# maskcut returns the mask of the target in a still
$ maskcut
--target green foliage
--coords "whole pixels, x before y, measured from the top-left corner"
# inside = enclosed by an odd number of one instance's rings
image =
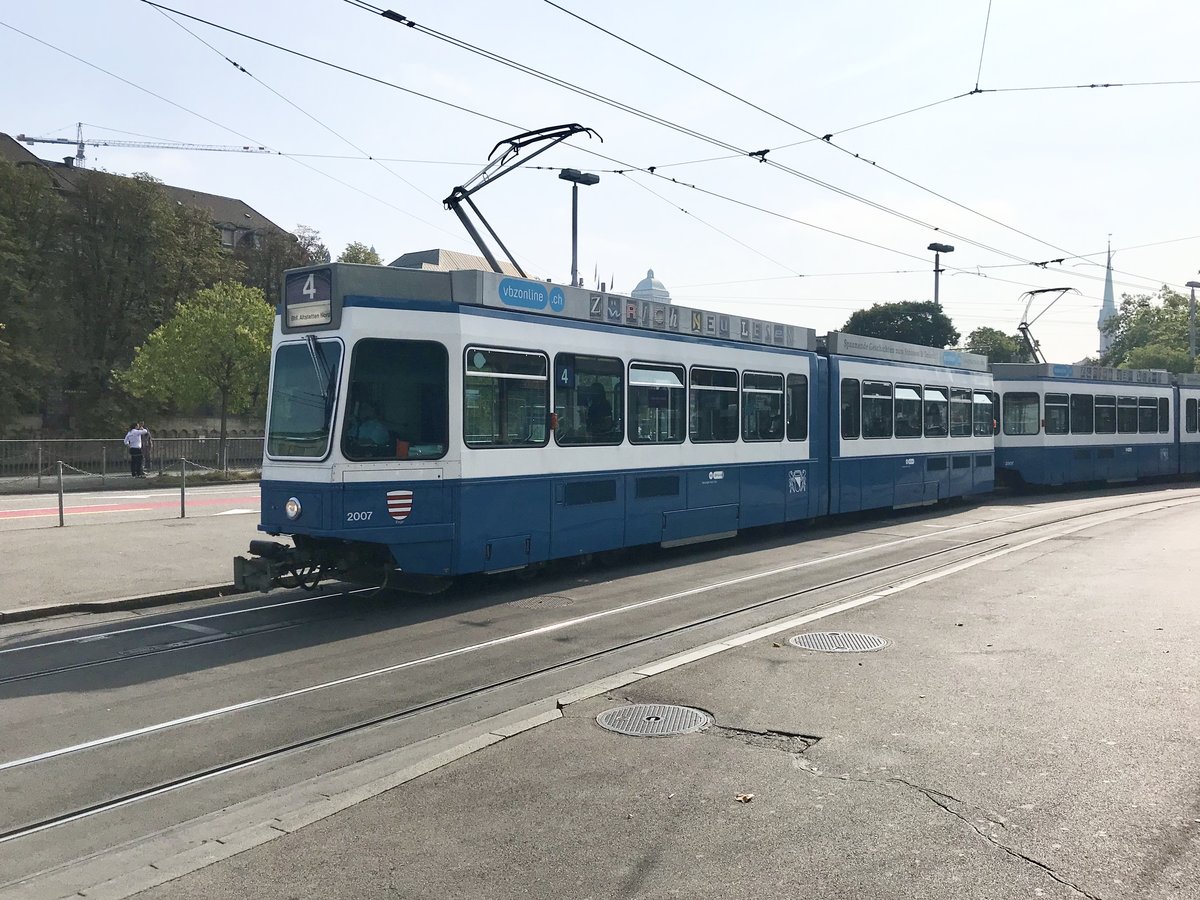
[[[199,288],[231,274],[231,260],[220,248],[219,235],[203,213],[174,202],[148,174],[125,178],[91,171],[76,178],[78,190],[67,205],[57,257],[62,290],[57,298],[59,321],[51,351],[60,368],[62,385],[76,396],[82,424],[112,416],[115,411],[97,402],[108,392],[110,373],[132,360],[134,350],[155,327],[172,315],[178,302]]]
[[[939,348],[944,348],[956,344],[960,335],[942,309],[931,301],[919,302],[906,301],[891,303],[877,304],[865,310],[858,310],[850,316],[843,330],[854,334]]]
[[[1192,362],[1188,351],[1159,344],[1152,344],[1133,348],[1126,354],[1120,368],[1137,369],[1160,369],[1175,373],[1192,372]]]
[[[235,257],[244,268],[242,283],[248,287],[258,288],[268,298],[274,301],[281,296],[283,272],[288,269],[329,262],[330,255],[315,229],[299,224],[295,233],[273,231],[259,236],[257,241],[247,241],[235,249]]]
[[[1110,350],[1102,356],[1102,365],[1129,368],[1165,368],[1173,372],[1186,372],[1192,369],[1188,355],[1188,316],[1189,298],[1164,286],[1157,295],[1123,295],[1119,311],[1105,325],[1105,331],[1112,339]],[[1147,361],[1155,361],[1155,365],[1147,365]]]
[[[1019,334],[1009,335],[996,328],[981,326],[972,331],[968,336],[964,348],[970,352],[985,355],[992,363],[1015,363],[1032,362],[1023,340]]]
[[[338,258],[338,262],[374,265],[383,265],[382,260],[375,248],[359,242],[351,242]]]
[[[197,292],[192,298],[179,305],[172,318],[156,329],[138,350],[131,365],[123,372],[115,373],[119,383],[134,396],[165,400],[186,408],[216,401],[220,406],[222,447],[225,440],[227,415],[260,406],[266,392],[274,311],[260,291],[234,282],[224,282]]]
[[[39,352],[46,336],[60,324],[51,301],[57,275],[52,264],[64,208],[44,171],[31,167],[19,167],[0,159],[0,386],[0,426],[6,424],[15,414],[34,409],[40,396],[40,386],[49,369],[47,354]]]

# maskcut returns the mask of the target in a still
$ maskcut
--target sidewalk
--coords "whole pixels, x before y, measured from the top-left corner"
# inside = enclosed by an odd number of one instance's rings
[[[258,538],[256,514],[232,516],[201,516],[101,523],[76,520],[64,528],[51,527],[0,532],[0,623],[77,610],[77,604],[198,590],[196,597],[210,596],[232,585],[232,557],[246,552],[250,540]]]
[[[277,820],[268,836],[232,835],[250,849],[138,895],[145,898],[414,898],[854,898],[1185,898],[1200,893],[1200,704],[1199,602],[1184,585],[1196,583],[1193,543],[1200,512],[1193,506],[1128,522],[1110,523],[1018,550],[798,629],[877,633],[892,643],[874,653],[819,653],[790,647],[784,634],[759,638],[579,702],[558,705],[541,724],[472,753],[312,824]],[[676,703],[702,708],[716,720],[702,732],[655,738],[624,737],[598,728],[596,715],[628,703]]]

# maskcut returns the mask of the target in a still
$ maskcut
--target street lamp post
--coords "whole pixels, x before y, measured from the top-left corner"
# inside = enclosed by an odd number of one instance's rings
[[[951,245],[938,243],[931,243],[927,249],[935,252],[934,279],[934,299],[935,305],[940,309],[939,286],[939,278],[941,270],[940,265],[940,254],[953,252],[955,248]]]
[[[1200,287],[1200,282],[1196,281],[1190,281],[1185,284],[1190,290],[1189,319],[1189,355],[1194,367],[1196,356],[1196,288]]]
[[[572,182],[572,254],[571,285],[575,287],[579,286],[577,249],[578,245],[578,188],[579,184],[588,185],[598,184],[600,177],[593,173],[583,173],[576,169],[565,168],[560,171],[558,178]]]

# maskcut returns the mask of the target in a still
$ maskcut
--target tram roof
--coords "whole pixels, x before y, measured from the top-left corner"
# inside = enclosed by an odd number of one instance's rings
[[[539,315],[554,319],[571,319],[657,332],[701,336],[743,343],[815,351],[817,334],[810,328],[649,300],[641,300],[611,292],[578,288],[479,270],[429,271],[340,263],[290,270],[285,274],[282,305],[284,331],[289,333],[336,328],[345,297],[362,296],[479,306]]]
[[[961,351],[943,349],[840,332],[831,332],[826,339],[827,350],[830,354],[936,366],[968,369],[983,372],[988,372],[988,361],[985,356]]]
[[[1125,369],[1098,366],[1039,363],[995,363],[991,366],[994,379],[1070,379],[1122,383],[1157,384],[1170,385],[1171,377],[1165,370]]]

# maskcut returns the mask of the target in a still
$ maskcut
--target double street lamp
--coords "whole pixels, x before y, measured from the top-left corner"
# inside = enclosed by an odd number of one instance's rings
[[[935,252],[934,279],[934,298],[935,306],[940,307],[939,291],[940,257],[941,253],[951,253],[956,248],[952,245],[937,243],[930,243],[927,249]]]
[[[579,287],[577,250],[578,242],[578,188],[580,184],[587,185],[596,185],[600,179],[598,174],[581,172],[577,169],[565,168],[560,171],[558,178],[572,182],[572,255],[571,286]]]

